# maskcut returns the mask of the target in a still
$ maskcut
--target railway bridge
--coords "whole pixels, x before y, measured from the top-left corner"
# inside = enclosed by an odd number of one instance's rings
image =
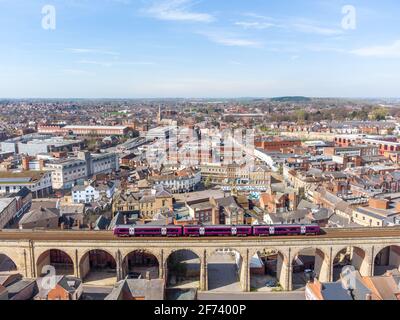
[[[320,281],[333,281],[335,264],[342,252],[348,252],[351,257],[351,264],[364,276],[373,276],[377,259],[384,260],[384,264],[399,268],[400,264],[400,227],[389,228],[360,228],[338,229],[324,229],[323,234],[316,236],[295,236],[260,238],[256,237],[242,238],[229,237],[211,238],[117,238],[109,231],[0,231],[0,257],[6,257],[13,262],[16,270],[26,277],[33,278],[40,276],[45,265],[52,265],[51,256],[55,251],[62,252],[71,263],[71,274],[82,279],[88,274],[93,253],[105,252],[113,261],[117,280],[123,279],[128,271],[128,256],[135,252],[145,252],[155,257],[157,261],[157,277],[166,279],[168,274],[168,258],[173,254],[183,250],[192,252],[200,262],[200,291],[208,291],[208,267],[210,258],[216,251],[229,250],[236,253],[238,262],[238,273],[242,291],[250,291],[250,266],[251,258],[258,252],[273,252],[277,258],[276,269],[276,277],[284,290],[293,290],[293,272],[297,257],[305,250],[314,250],[315,256],[314,272]]]

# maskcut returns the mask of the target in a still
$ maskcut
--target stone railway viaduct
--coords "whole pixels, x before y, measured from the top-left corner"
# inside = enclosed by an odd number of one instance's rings
[[[189,250],[197,255],[200,261],[200,291],[208,291],[208,262],[212,254],[219,250],[234,250],[240,255],[239,272],[240,283],[243,291],[250,291],[250,260],[255,253],[265,250],[273,250],[278,253],[277,272],[277,278],[285,291],[293,290],[292,280],[294,261],[301,251],[307,249],[315,249],[315,272],[320,281],[333,281],[333,263],[336,256],[345,249],[350,248],[353,256],[352,265],[364,276],[370,276],[374,274],[374,262],[376,257],[381,250],[389,248],[390,252],[388,257],[389,265],[400,267],[400,227],[393,228],[341,229],[325,229],[325,234],[320,236],[253,238],[116,238],[111,232],[49,231],[31,231],[0,232],[0,255],[6,256],[13,261],[18,271],[26,277],[33,278],[39,276],[44,265],[50,264],[50,250],[59,250],[68,255],[73,263],[73,276],[84,278],[89,271],[89,252],[96,250],[102,250],[108,253],[114,258],[116,266],[116,275],[118,280],[123,279],[127,272],[127,256],[134,252],[145,252],[153,255],[157,258],[159,267],[159,277],[165,279],[168,271],[167,260],[172,253],[182,250]]]

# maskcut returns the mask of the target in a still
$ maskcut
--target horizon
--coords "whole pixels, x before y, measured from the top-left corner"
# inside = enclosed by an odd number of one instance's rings
[[[244,100],[248,99],[257,100],[268,100],[286,98],[295,98],[318,99],[322,99],[327,100],[331,99],[344,100],[400,100],[400,96],[396,97],[383,96],[381,97],[365,97],[325,96],[300,96],[286,95],[284,96],[273,96],[267,97],[247,96],[217,97],[219,96],[213,97],[16,97],[0,97],[0,101],[7,100],[48,100]]]

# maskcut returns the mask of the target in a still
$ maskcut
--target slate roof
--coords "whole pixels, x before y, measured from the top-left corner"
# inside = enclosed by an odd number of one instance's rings
[[[38,208],[32,209],[22,217],[19,223],[22,224],[31,223],[44,220],[58,218],[60,217],[60,213],[59,209],[55,208],[50,208],[40,207]]]
[[[110,294],[104,300],[121,300],[122,298],[123,291],[129,294],[133,297],[143,297],[147,300],[164,300],[164,280],[160,279],[154,279],[150,280],[144,279],[126,279],[117,283]]]
[[[115,226],[119,225],[123,225],[124,223],[124,215],[121,213],[119,212],[118,211],[112,219],[108,227],[109,230],[112,230]]]
[[[109,219],[108,219],[102,215],[100,216],[99,216],[95,223],[94,231],[95,230],[106,230],[108,227],[110,223]]]

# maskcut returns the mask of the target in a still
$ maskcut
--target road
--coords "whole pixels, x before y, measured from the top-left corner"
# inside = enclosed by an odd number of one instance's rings
[[[208,288],[210,291],[223,292],[240,292],[242,291],[238,276],[237,270],[237,266],[234,258],[229,253],[221,254],[215,253],[210,259],[208,265]]]
[[[139,238],[119,238],[113,235],[112,231],[57,231],[39,230],[35,231],[29,230],[8,230],[4,229],[0,231],[0,240],[6,240],[61,241],[110,241],[114,240],[123,241],[148,240],[151,241],[175,241],[198,242],[203,239],[207,241],[226,239],[239,242],[243,241],[243,238],[233,237],[220,237],[192,238],[188,237],[174,238],[161,237]],[[307,236],[307,239],[335,239],[358,238],[371,238],[400,237],[400,227],[386,227],[384,228],[357,228],[343,229],[339,228],[335,229],[323,229],[321,234],[316,236]],[[264,241],[286,239],[304,239],[306,236],[275,236],[271,237],[249,237],[245,240],[257,242],[261,239]]]
[[[224,293],[218,292],[219,293],[209,292],[202,292],[198,293],[198,300],[216,300],[220,301],[227,300],[305,300],[305,295],[304,291],[294,291],[292,292],[273,292],[251,293],[243,293],[245,292],[237,293],[227,293],[229,292]]]

